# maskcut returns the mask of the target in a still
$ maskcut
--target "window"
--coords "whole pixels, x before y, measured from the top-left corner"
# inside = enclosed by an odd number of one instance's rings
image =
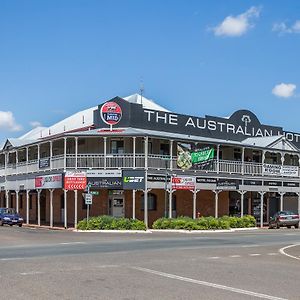
[[[151,211],[157,210],[157,197],[156,195],[152,193],[148,193],[148,210],[153,210]],[[144,210],[144,193],[141,198],[141,210]]]
[[[124,141],[122,140],[112,140],[111,143],[111,153],[114,154],[123,154],[124,152]]]
[[[170,155],[170,145],[165,143],[161,143],[160,146],[160,155]]]
[[[12,209],[13,205],[13,196],[11,193],[10,198],[10,206]]]
[[[234,160],[237,161],[241,161],[242,159],[242,155],[241,151],[242,153],[241,149],[237,148],[234,148]]]

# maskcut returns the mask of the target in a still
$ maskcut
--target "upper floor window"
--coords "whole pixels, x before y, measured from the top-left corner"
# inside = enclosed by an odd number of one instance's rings
[[[112,140],[111,143],[111,153],[114,154],[123,154],[124,152],[124,141],[122,140]]]

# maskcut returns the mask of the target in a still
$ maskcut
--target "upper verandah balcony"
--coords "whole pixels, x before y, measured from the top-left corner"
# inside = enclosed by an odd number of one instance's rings
[[[258,176],[266,175],[277,176],[299,177],[299,153],[290,149],[287,143],[282,150],[282,143],[286,143],[284,138],[277,137],[277,143],[274,148],[269,147],[265,148],[243,144],[229,144],[214,143],[210,141],[193,141],[189,140],[163,139],[155,137],[129,136],[123,137],[120,132],[114,136],[70,136],[54,140],[45,141],[42,143],[14,149],[8,149],[0,154],[0,176],[6,176],[53,170],[63,171],[73,169],[83,170],[93,168],[100,169],[123,168],[146,168],[150,170],[168,170],[178,173],[183,171],[177,166],[177,146],[191,144],[198,149],[208,147],[214,149],[214,155],[210,162],[209,167],[200,169],[190,170],[197,174],[210,173],[219,173]],[[273,174],[265,173],[266,165],[270,168],[278,166],[290,166],[290,173],[278,172]],[[272,142],[276,141],[276,137],[272,137]]]

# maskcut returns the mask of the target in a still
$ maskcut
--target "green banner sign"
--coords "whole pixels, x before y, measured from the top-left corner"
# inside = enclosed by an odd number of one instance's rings
[[[177,165],[182,169],[186,169],[186,170],[191,168],[198,169],[206,169],[210,167],[211,163],[214,158],[214,148],[208,148],[208,147],[201,149],[192,149],[194,150],[188,149],[187,145],[178,144],[177,149]]]

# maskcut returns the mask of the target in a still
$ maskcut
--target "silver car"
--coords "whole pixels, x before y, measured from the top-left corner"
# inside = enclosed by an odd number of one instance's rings
[[[299,228],[299,215],[294,213],[295,212],[287,211],[278,211],[274,216],[270,218],[269,224],[269,228],[277,228],[284,227],[291,228],[291,226],[294,226],[295,228]]]

